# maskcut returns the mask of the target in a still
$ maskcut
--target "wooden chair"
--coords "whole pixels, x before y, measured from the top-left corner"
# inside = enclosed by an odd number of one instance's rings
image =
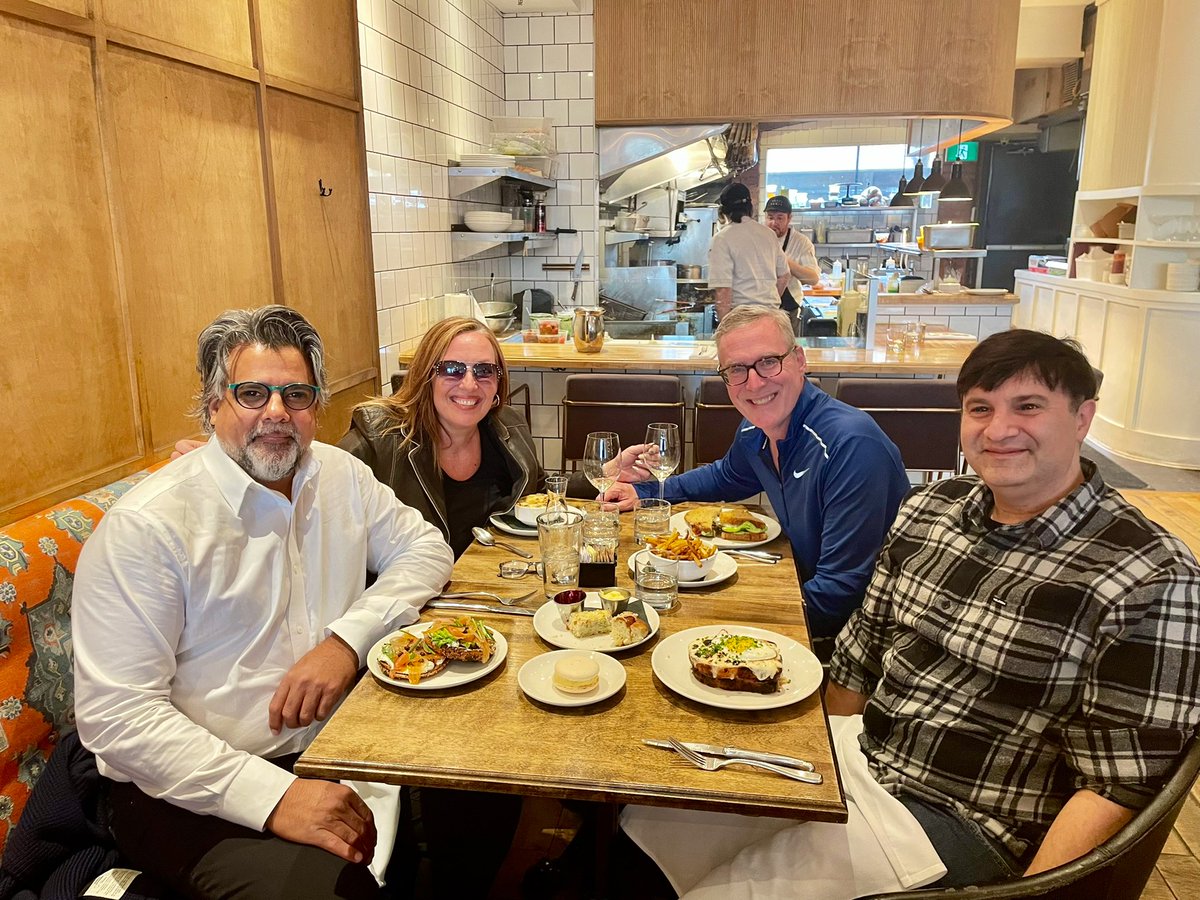
[[[1111,838],[1087,854],[1065,865],[1028,878],[1022,877],[986,885],[944,889],[932,888],[863,897],[858,900],[881,900],[901,897],[905,900],[931,900],[945,898],[962,898],[971,900],[1040,897],[1056,900],[1135,900],[1140,897],[1175,821],[1200,771],[1200,742],[1194,736],[1158,796]]]
[[[889,379],[845,378],[838,381],[835,397],[868,413],[898,448],[906,470],[924,472],[927,479],[932,473],[939,472],[955,474],[960,470],[959,437],[960,406],[955,383],[947,380],[893,378]]]
[[[646,427],[653,422],[669,422],[679,426],[682,440],[684,406],[682,385],[678,377],[673,375],[646,375],[584,373],[567,375],[563,402],[563,440],[562,457],[565,462],[582,460],[588,432],[611,431],[618,433],[623,448],[645,442]]]

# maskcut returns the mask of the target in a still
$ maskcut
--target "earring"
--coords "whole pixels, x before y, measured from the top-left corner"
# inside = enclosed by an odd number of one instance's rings
[[[498,393],[493,396],[493,400],[491,404],[492,408],[496,408],[500,406],[500,401]]]

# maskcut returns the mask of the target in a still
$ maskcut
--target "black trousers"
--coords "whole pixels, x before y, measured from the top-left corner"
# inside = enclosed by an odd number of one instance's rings
[[[157,877],[173,890],[188,898],[229,898],[235,900],[297,900],[301,898],[345,898],[349,900],[374,900],[381,896],[380,888],[365,864],[351,864],[318,847],[290,842],[267,832],[255,831],[213,816],[197,815],[161,800],[149,797],[132,783],[106,780],[110,829],[122,856],[134,867]]]

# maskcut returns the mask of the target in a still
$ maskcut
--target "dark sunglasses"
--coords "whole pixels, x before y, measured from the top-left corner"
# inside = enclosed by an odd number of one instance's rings
[[[285,406],[292,411],[306,410],[313,405],[319,394],[318,386],[302,383],[292,383],[285,385],[268,385],[258,382],[249,381],[238,383],[231,383],[227,385],[237,403],[245,408],[258,410],[268,404],[271,393],[278,392]]]
[[[498,378],[501,370],[499,364],[482,362],[469,365],[455,360],[444,360],[434,365],[434,372],[437,376],[451,380],[462,380],[469,368],[476,381],[486,381]]]

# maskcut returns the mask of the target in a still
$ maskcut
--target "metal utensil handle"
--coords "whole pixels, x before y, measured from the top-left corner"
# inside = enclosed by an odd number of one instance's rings
[[[759,768],[799,781],[811,784],[823,784],[823,777],[819,774],[798,769],[791,767],[781,766],[766,762],[738,757],[732,760],[745,765]]]
[[[497,546],[511,551],[526,559],[532,559],[533,555],[526,551],[505,542],[495,541],[495,545]]]
[[[533,610],[517,607],[494,607],[482,604],[455,602],[448,602],[436,600],[429,600],[424,607],[432,609],[451,609],[499,614],[503,614],[533,617],[535,614]]]
[[[804,760],[793,757],[762,751],[745,750],[728,747],[725,750],[725,756],[729,758],[763,762],[811,772],[815,769],[812,764]]]

